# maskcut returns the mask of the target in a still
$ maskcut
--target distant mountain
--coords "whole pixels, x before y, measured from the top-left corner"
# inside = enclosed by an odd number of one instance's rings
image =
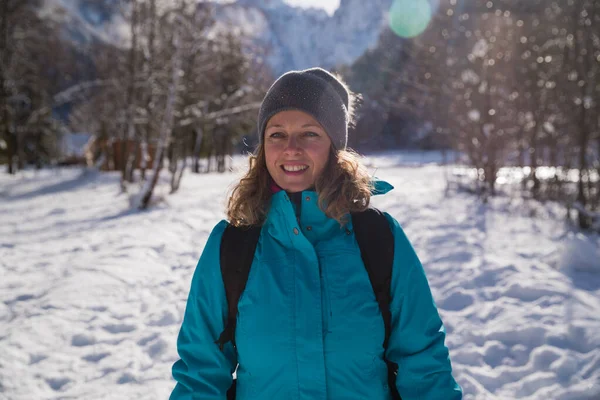
[[[224,27],[237,26],[257,44],[268,47],[269,51],[267,61],[276,74],[292,69],[300,69],[315,66],[331,67],[342,64],[349,64],[353,62],[369,48],[376,45],[378,37],[386,23],[388,11],[393,0],[342,0],[334,15],[330,16],[323,10],[293,7],[280,0],[239,0],[234,3],[219,5],[216,15],[217,22]]]
[[[130,33],[128,23],[123,17],[120,8],[127,4],[122,0],[45,0],[39,14],[44,18],[50,19],[60,24],[64,29],[66,39],[76,44],[88,44],[95,41],[100,41],[122,47],[128,46]]]
[[[350,64],[368,49],[376,45],[379,34],[386,23],[388,11],[393,0],[342,0],[334,15],[330,16],[323,10],[315,9],[306,9],[290,6],[282,0],[240,0],[233,2],[224,2],[216,3],[215,16],[217,22],[215,28],[221,30],[239,29],[247,38],[250,45],[266,46],[268,49],[267,62],[276,74],[292,69],[300,69],[315,66],[332,67],[343,64]],[[46,0],[42,13],[45,17],[54,19],[64,26],[70,39],[76,42],[87,42],[99,40],[121,46],[127,46],[129,34],[127,23],[118,10],[126,3],[121,0]]]

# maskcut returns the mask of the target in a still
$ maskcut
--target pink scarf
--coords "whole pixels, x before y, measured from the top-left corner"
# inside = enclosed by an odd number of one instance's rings
[[[273,179],[270,179],[270,189],[272,193],[273,194],[274,194],[282,190],[284,190],[276,184]]]

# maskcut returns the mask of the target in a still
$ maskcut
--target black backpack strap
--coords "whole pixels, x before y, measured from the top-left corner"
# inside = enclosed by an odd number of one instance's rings
[[[249,273],[260,234],[261,226],[253,226],[248,228],[237,227],[230,224],[225,229],[222,237],[220,249],[220,267],[228,304],[228,319],[224,330],[216,342],[222,351],[224,345],[230,340],[235,348],[235,334],[238,306],[238,301],[245,288]]]
[[[388,221],[382,212],[372,207],[362,212],[352,214],[352,220],[356,239],[361,252],[362,259],[369,276],[384,322],[385,332],[383,347],[387,350],[391,329],[391,313],[390,309],[391,297],[391,282],[394,257],[394,236]],[[396,379],[398,372],[398,365],[385,359],[388,369],[388,381],[393,399],[401,399],[396,386]]]

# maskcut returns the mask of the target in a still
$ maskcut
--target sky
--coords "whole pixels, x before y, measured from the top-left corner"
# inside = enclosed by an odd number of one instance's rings
[[[341,0],[285,0],[285,2],[291,5],[303,7],[307,8],[309,7],[322,8],[326,10],[331,16],[334,12],[339,6]]]

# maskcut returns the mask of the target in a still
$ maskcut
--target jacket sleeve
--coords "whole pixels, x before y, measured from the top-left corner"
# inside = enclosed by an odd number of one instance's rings
[[[231,343],[227,343],[222,352],[215,342],[225,327],[228,310],[225,292],[220,269],[220,243],[227,221],[222,221],[213,229],[195,270],[181,328],[177,340],[177,349],[180,359],[173,365],[172,374],[177,383],[170,397],[171,400],[190,400],[194,399],[221,400],[226,399],[226,393],[232,383],[232,376],[237,363],[235,351]]]
[[[392,273],[391,291],[392,297],[390,308],[392,316],[391,323],[391,333],[385,358],[399,365],[396,386],[403,400],[425,400],[436,399],[457,400],[462,398],[462,390],[453,377],[448,348],[445,344],[445,330],[434,302],[424,270],[415,251],[398,222],[386,213],[394,234],[395,255]]]

